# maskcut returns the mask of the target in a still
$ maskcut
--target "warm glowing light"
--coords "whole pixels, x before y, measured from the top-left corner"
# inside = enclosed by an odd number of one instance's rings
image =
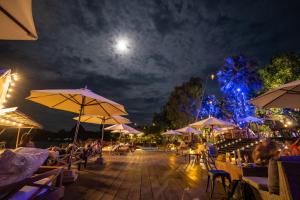
[[[23,124],[18,124],[19,127],[23,126],[21,125]]]
[[[9,98],[12,96],[10,94],[6,94],[6,97]]]
[[[288,127],[288,125],[286,124],[284,124],[284,127]]]
[[[130,47],[128,39],[124,38],[120,38],[116,40],[116,44],[115,47],[117,52],[120,53],[127,53],[129,51]]]
[[[11,86],[15,86],[15,83],[13,82],[12,81]]]
[[[1,119],[2,124],[4,122],[6,121],[3,119]]]
[[[5,123],[9,124],[11,122],[8,120],[6,120]]]
[[[214,80],[215,76],[214,74],[211,74],[211,80]]]
[[[19,78],[17,74],[13,74],[13,78],[16,82],[18,79]]]
[[[9,88],[8,91],[11,92],[14,90],[11,88]]]
[[[289,121],[288,120],[287,125],[292,125],[292,123],[293,122]]]
[[[14,125],[16,125],[16,122],[11,123]]]

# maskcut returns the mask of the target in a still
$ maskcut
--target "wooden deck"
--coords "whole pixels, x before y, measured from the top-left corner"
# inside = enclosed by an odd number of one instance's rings
[[[113,199],[118,200],[123,200],[128,199],[133,200],[140,199],[144,200],[157,199],[170,199],[174,200],[179,199],[204,199],[209,199],[205,190],[207,178],[207,173],[200,164],[187,164],[182,156],[177,156],[172,153],[142,151],[137,151],[128,155],[116,156],[105,155],[105,166],[100,167],[90,162],[88,167],[80,172],[78,180],[74,183],[66,187],[65,195],[65,199],[70,200],[80,199],[103,200]],[[218,183],[214,195],[214,199],[222,199],[224,196],[224,192]]]

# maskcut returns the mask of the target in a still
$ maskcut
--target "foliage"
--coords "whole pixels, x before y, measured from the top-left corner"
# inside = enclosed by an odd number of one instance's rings
[[[223,107],[228,111],[229,116],[226,116],[232,118],[236,123],[240,119],[254,114],[254,107],[250,104],[249,100],[253,97],[260,91],[262,86],[260,78],[257,72],[257,62],[254,60],[246,57],[242,55],[237,55],[235,56],[231,56],[226,58],[223,66],[221,70],[217,74],[218,81],[221,87],[220,89],[223,95],[224,103]]]
[[[220,103],[216,97],[215,95],[207,95],[209,96],[205,96],[203,99],[202,105],[200,111],[200,118],[206,118],[210,116],[216,117],[219,118],[221,117],[221,112]]]
[[[166,104],[162,109],[160,113],[156,114],[153,119],[153,123],[156,125],[156,129],[158,130],[175,129],[180,128],[194,121],[194,117],[196,116],[197,110],[199,106],[201,101],[202,91],[202,81],[200,78],[192,77],[189,81],[184,83],[180,86],[175,87],[170,96]]]
[[[286,83],[296,80],[300,79],[300,55],[292,53],[288,53],[290,54],[283,54],[272,57],[270,63],[265,66],[261,69],[259,70],[259,74],[263,82],[264,86],[264,91],[274,88]]]
[[[300,55],[293,53],[285,53],[287,54],[282,54],[272,57],[269,64],[268,64],[259,70],[259,74],[263,82],[264,90],[265,91],[275,88],[283,84],[300,79]],[[299,119],[300,117],[299,112],[292,109],[260,109],[258,112],[262,115],[268,115],[269,113],[280,114],[285,114]]]

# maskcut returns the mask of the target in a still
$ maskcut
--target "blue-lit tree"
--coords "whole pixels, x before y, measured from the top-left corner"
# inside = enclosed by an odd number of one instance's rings
[[[205,96],[203,99],[202,106],[201,104],[200,112],[199,114],[201,119],[206,118],[210,116],[211,116],[219,118],[221,117],[221,113],[220,104],[218,100],[215,95],[208,95],[210,96]]]
[[[227,57],[223,66],[221,70],[217,74],[218,81],[221,87],[221,91],[225,102],[224,108],[232,115],[230,116],[237,124],[240,119],[254,114],[254,106],[251,105],[249,101],[252,98],[261,90],[262,84],[259,76],[257,72],[257,62],[254,60],[246,57],[242,55]]]

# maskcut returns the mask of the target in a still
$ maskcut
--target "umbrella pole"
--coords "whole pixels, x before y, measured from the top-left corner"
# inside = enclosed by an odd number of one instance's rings
[[[101,140],[100,156],[101,158],[102,156],[102,151],[103,145],[104,133],[104,129],[105,119],[106,118],[102,119],[102,127]]]
[[[74,138],[72,147],[71,148],[70,156],[69,161],[69,167],[68,167],[70,170],[72,163],[72,158],[74,150],[74,146],[76,142],[78,133],[79,131],[81,116],[83,111],[85,99],[85,95],[82,100],[82,102],[80,106],[80,110],[78,120],[76,126]]]
[[[16,149],[18,147],[20,136],[20,132],[21,128],[18,128],[18,130],[16,142]]]

